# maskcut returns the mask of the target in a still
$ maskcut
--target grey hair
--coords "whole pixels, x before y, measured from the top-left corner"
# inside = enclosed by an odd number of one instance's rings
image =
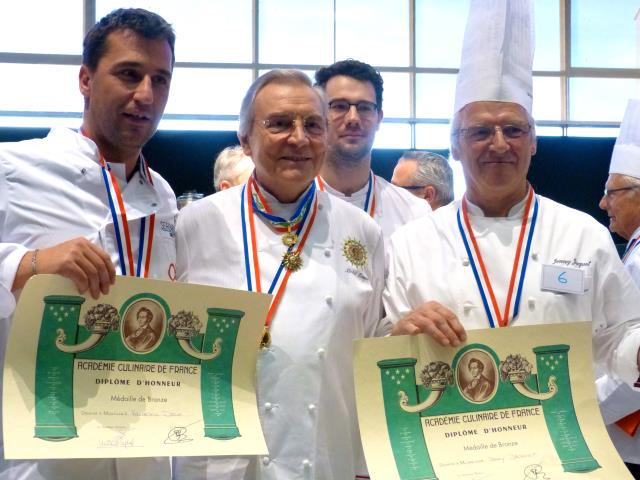
[[[433,185],[436,190],[436,200],[442,205],[446,205],[453,201],[454,197],[453,180],[453,171],[447,159],[440,155],[432,152],[415,150],[410,150],[403,153],[398,163],[405,161],[416,161],[417,168],[412,181],[417,185]]]
[[[467,104],[454,114],[451,124],[450,135],[451,147],[451,156],[457,160],[460,160],[453,156],[453,151],[460,148],[459,137],[461,126],[461,112],[470,104]],[[531,127],[530,134],[533,142],[536,142],[537,139],[535,126],[535,122],[531,114],[523,107],[522,107],[526,114],[528,123]]]
[[[325,100],[314,87],[309,77],[304,73],[298,70],[288,69],[274,69],[262,75],[255,80],[249,88],[242,101],[239,117],[238,137],[244,137],[250,133],[255,114],[255,110],[254,106],[256,97],[260,90],[272,83],[288,85],[303,85],[307,86],[317,94],[321,101],[323,115],[326,119],[327,111],[327,105]]]
[[[640,186],[640,178],[624,174],[622,174],[622,176],[629,186]]]
[[[213,173],[214,179],[214,187],[216,191],[219,191],[221,182],[225,180],[230,181],[234,180],[238,176],[237,167],[244,158],[251,160],[251,158],[245,155],[242,147],[237,145],[235,146],[228,147],[221,151],[215,160]]]

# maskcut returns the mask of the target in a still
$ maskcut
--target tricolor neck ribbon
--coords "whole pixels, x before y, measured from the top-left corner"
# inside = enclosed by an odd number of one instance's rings
[[[376,203],[376,178],[372,171],[370,173],[364,205],[363,210],[369,214],[373,218],[375,213]],[[321,191],[325,191],[324,181],[319,174],[315,181],[317,188]]]
[[[252,206],[255,212],[267,220],[272,226],[275,231],[280,233],[297,230],[300,224],[306,216],[315,194],[315,185],[312,185],[305,194],[291,218],[287,220],[281,217],[274,215],[258,184],[252,176],[248,183],[252,183]]]
[[[508,289],[504,310],[502,314],[493,290],[491,282],[468,216],[466,198],[463,198],[457,213],[457,221],[460,232],[484,306],[491,328],[508,326],[510,320],[515,319],[518,314],[524,280],[538,212],[538,201],[530,185],[525,206]],[[526,236],[526,242],[523,255],[522,248]],[[512,304],[514,290],[515,288],[515,300]],[[518,280],[516,288],[516,277]]]
[[[241,212],[244,255],[248,291],[262,292],[259,260],[255,227],[254,204],[254,195],[253,191],[257,184],[251,177],[248,182],[242,187]],[[296,231],[299,241],[288,248],[287,252],[296,251],[299,255],[303,249],[316,217],[318,202],[315,185],[312,183],[311,187],[300,203],[302,205],[296,209],[303,212],[302,217],[297,225]],[[271,294],[275,291],[265,322],[265,327],[269,328],[271,320],[280,301],[292,271],[285,269],[283,260],[281,262],[267,292]],[[267,203],[263,203],[265,209],[271,210]],[[264,216],[264,212],[259,212],[260,216]],[[263,196],[261,201],[266,202]]]
[[[630,257],[633,252],[637,249],[640,244],[640,235],[638,235],[629,242],[625,250],[624,254],[622,258],[622,262],[626,264],[627,259]]]
[[[108,203],[113,221],[115,234],[119,257],[120,274],[147,278],[151,261],[155,223],[155,214],[140,219],[140,228],[137,260],[134,262],[132,245],[126,209],[117,180],[103,154],[99,151],[99,161],[107,194]],[[147,163],[142,154],[139,156],[139,173],[149,184],[153,185],[151,174]],[[87,135],[81,130],[82,135]]]

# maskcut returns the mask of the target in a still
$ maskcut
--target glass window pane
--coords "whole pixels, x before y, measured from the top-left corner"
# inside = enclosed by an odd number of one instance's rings
[[[160,15],[168,22],[172,24],[176,33],[176,60],[182,62],[207,62],[250,63],[252,59],[252,7],[251,0],[235,0],[231,2],[227,0],[183,0],[179,2],[174,1],[142,0],[127,2],[124,6],[122,0],[96,0],[96,15],[98,20],[116,8],[129,7],[144,8]]]
[[[559,136],[563,136],[563,132],[562,127],[542,126],[537,126],[535,127],[537,137],[548,136],[558,137]]]
[[[383,108],[384,116],[388,118],[408,118],[410,115],[410,78],[408,73],[382,72],[383,82]]]
[[[74,129],[80,128],[82,121],[79,113],[77,117],[52,117],[20,116],[0,116],[0,127],[23,128],[43,128],[64,127]]]
[[[83,112],[83,98],[80,93],[78,80],[79,66],[30,64],[0,64],[0,78],[2,78],[2,87],[0,91],[0,109],[5,111],[56,112]]]
[[[194,120],[172,119],[163,118],[160,122],[158,128],[160,130],[175,130],[202,131],[237,131],[238,127],[238,121],[212,120]]]
[[[394,0],[342,0],[336,2],[336,59],[340,60],[348,58],[353,58],[373,65],[384,66],[408,66],[410,61],[409,52],[409,2]],[[327,49],[332,45],[328,44],[323,47]],[[307,4],[312,6],[314,1]]]
[[[460,64],[460,59],[469,6],[469,0],[416,0],[415,8],[416,26],[416,66],[421,67],[446,68],[458,68]]]
[[[31,0],[20,1],[7,1],[2,3],[2,11],[0,15],[0,51],[21,53],[78,54],[82,53],[83,27],[83,0],[70,0],[62,8],[60,3],[53,1]]]
[[[634,19],[639,7],[638,2],[619,0],[613,1],[591,0],[572,0],[571,5],[571,66],[576,67],[628,68],[637,68],[636,51],[636,23]]]
[[[415,128],[416,134],[416,148],[421,149],[450,149],[450,124],[416,124]]]
[[[451,118],[453,114],[454,99],[456,82],[456,75],[452,74],[417,74],[416,79],[416,116],[419,118]]]
[[[567,135],[574,137],[601,137],[616,138],[619,132],[619,128],[600,128],[578,127],[569,127]]]
[[[570,107],[569,120],[576,121],[612,121],[621,122],[629,98],[635,97],[636,92],[637,80],[633,79],[575,78],[570,79],[569,102]]]
[[[560,121],[561,117],[561,81],[559,77],[533,77],[533,116],[536,121],[550,120]]]
[[[534,57],[533,70],[541,71],[556,71],[560,70],[560,34],[561,30],[560,19],[560,0],[536,0],[534,4],[535,8],[535,53]]]
[[[399,123],[390,123],[385,122],[381,123],[374,142],[373,148],[388,148],[409,149],[411,145],[411,127],[409,124]]]
[[[314,64],[325,65],[333,63],[333,0],[315,0],[311,2],[304,2],[297,0],[259,0],[258,4],[259,18],[259,62],[277,64]]]
[[[173,75],[169,99],[165,112],[173,114],[193,114],[238,115],[242,99],[252,81],[251,70],[245,69],[210,69],[188,68],[175,68]]]

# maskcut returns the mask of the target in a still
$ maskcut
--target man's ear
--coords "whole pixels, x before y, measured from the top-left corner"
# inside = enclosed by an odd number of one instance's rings
[[[250,157],[252,156],[251,149],[248,139],[248,135],[246,134],[244,135],[238,135],[238,138],[241,146],[245,155]]]
[[[533,156],[536,154],[537,150],[537,137],[535,137],[532,142],[531,149],[531,156]]]
[[[384,114],[382,110],[379,110],[378,113],[378,122],[376,127],[376,131],[378,131],[384,117]]]
[[[427,185],[425,189],[425,196],[424,198],[431,204],[432,201],[435,200],[437,192],[434,186],[430,185]]]
[[[227,180],[222,180],[220,183],[219,187],[219,191],[221,191],[229,188],[233,185],[230,184],[232,183]]]
[[[91,81],[92,77],[91,73],[86,65],[81,65],[79,73],[79,89],[82,95],[87,99],[90,97],[91,85]]]

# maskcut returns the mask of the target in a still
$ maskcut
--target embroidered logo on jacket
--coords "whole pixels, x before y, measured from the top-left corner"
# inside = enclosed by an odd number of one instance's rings
[[[342,251],[343,251],[343,255],[349,263],[351,263],[353,266],[361,268],[365,266],[367,262],[367,252],[365,246],[359,241],[355,239],[346,239],[343,244]]]

